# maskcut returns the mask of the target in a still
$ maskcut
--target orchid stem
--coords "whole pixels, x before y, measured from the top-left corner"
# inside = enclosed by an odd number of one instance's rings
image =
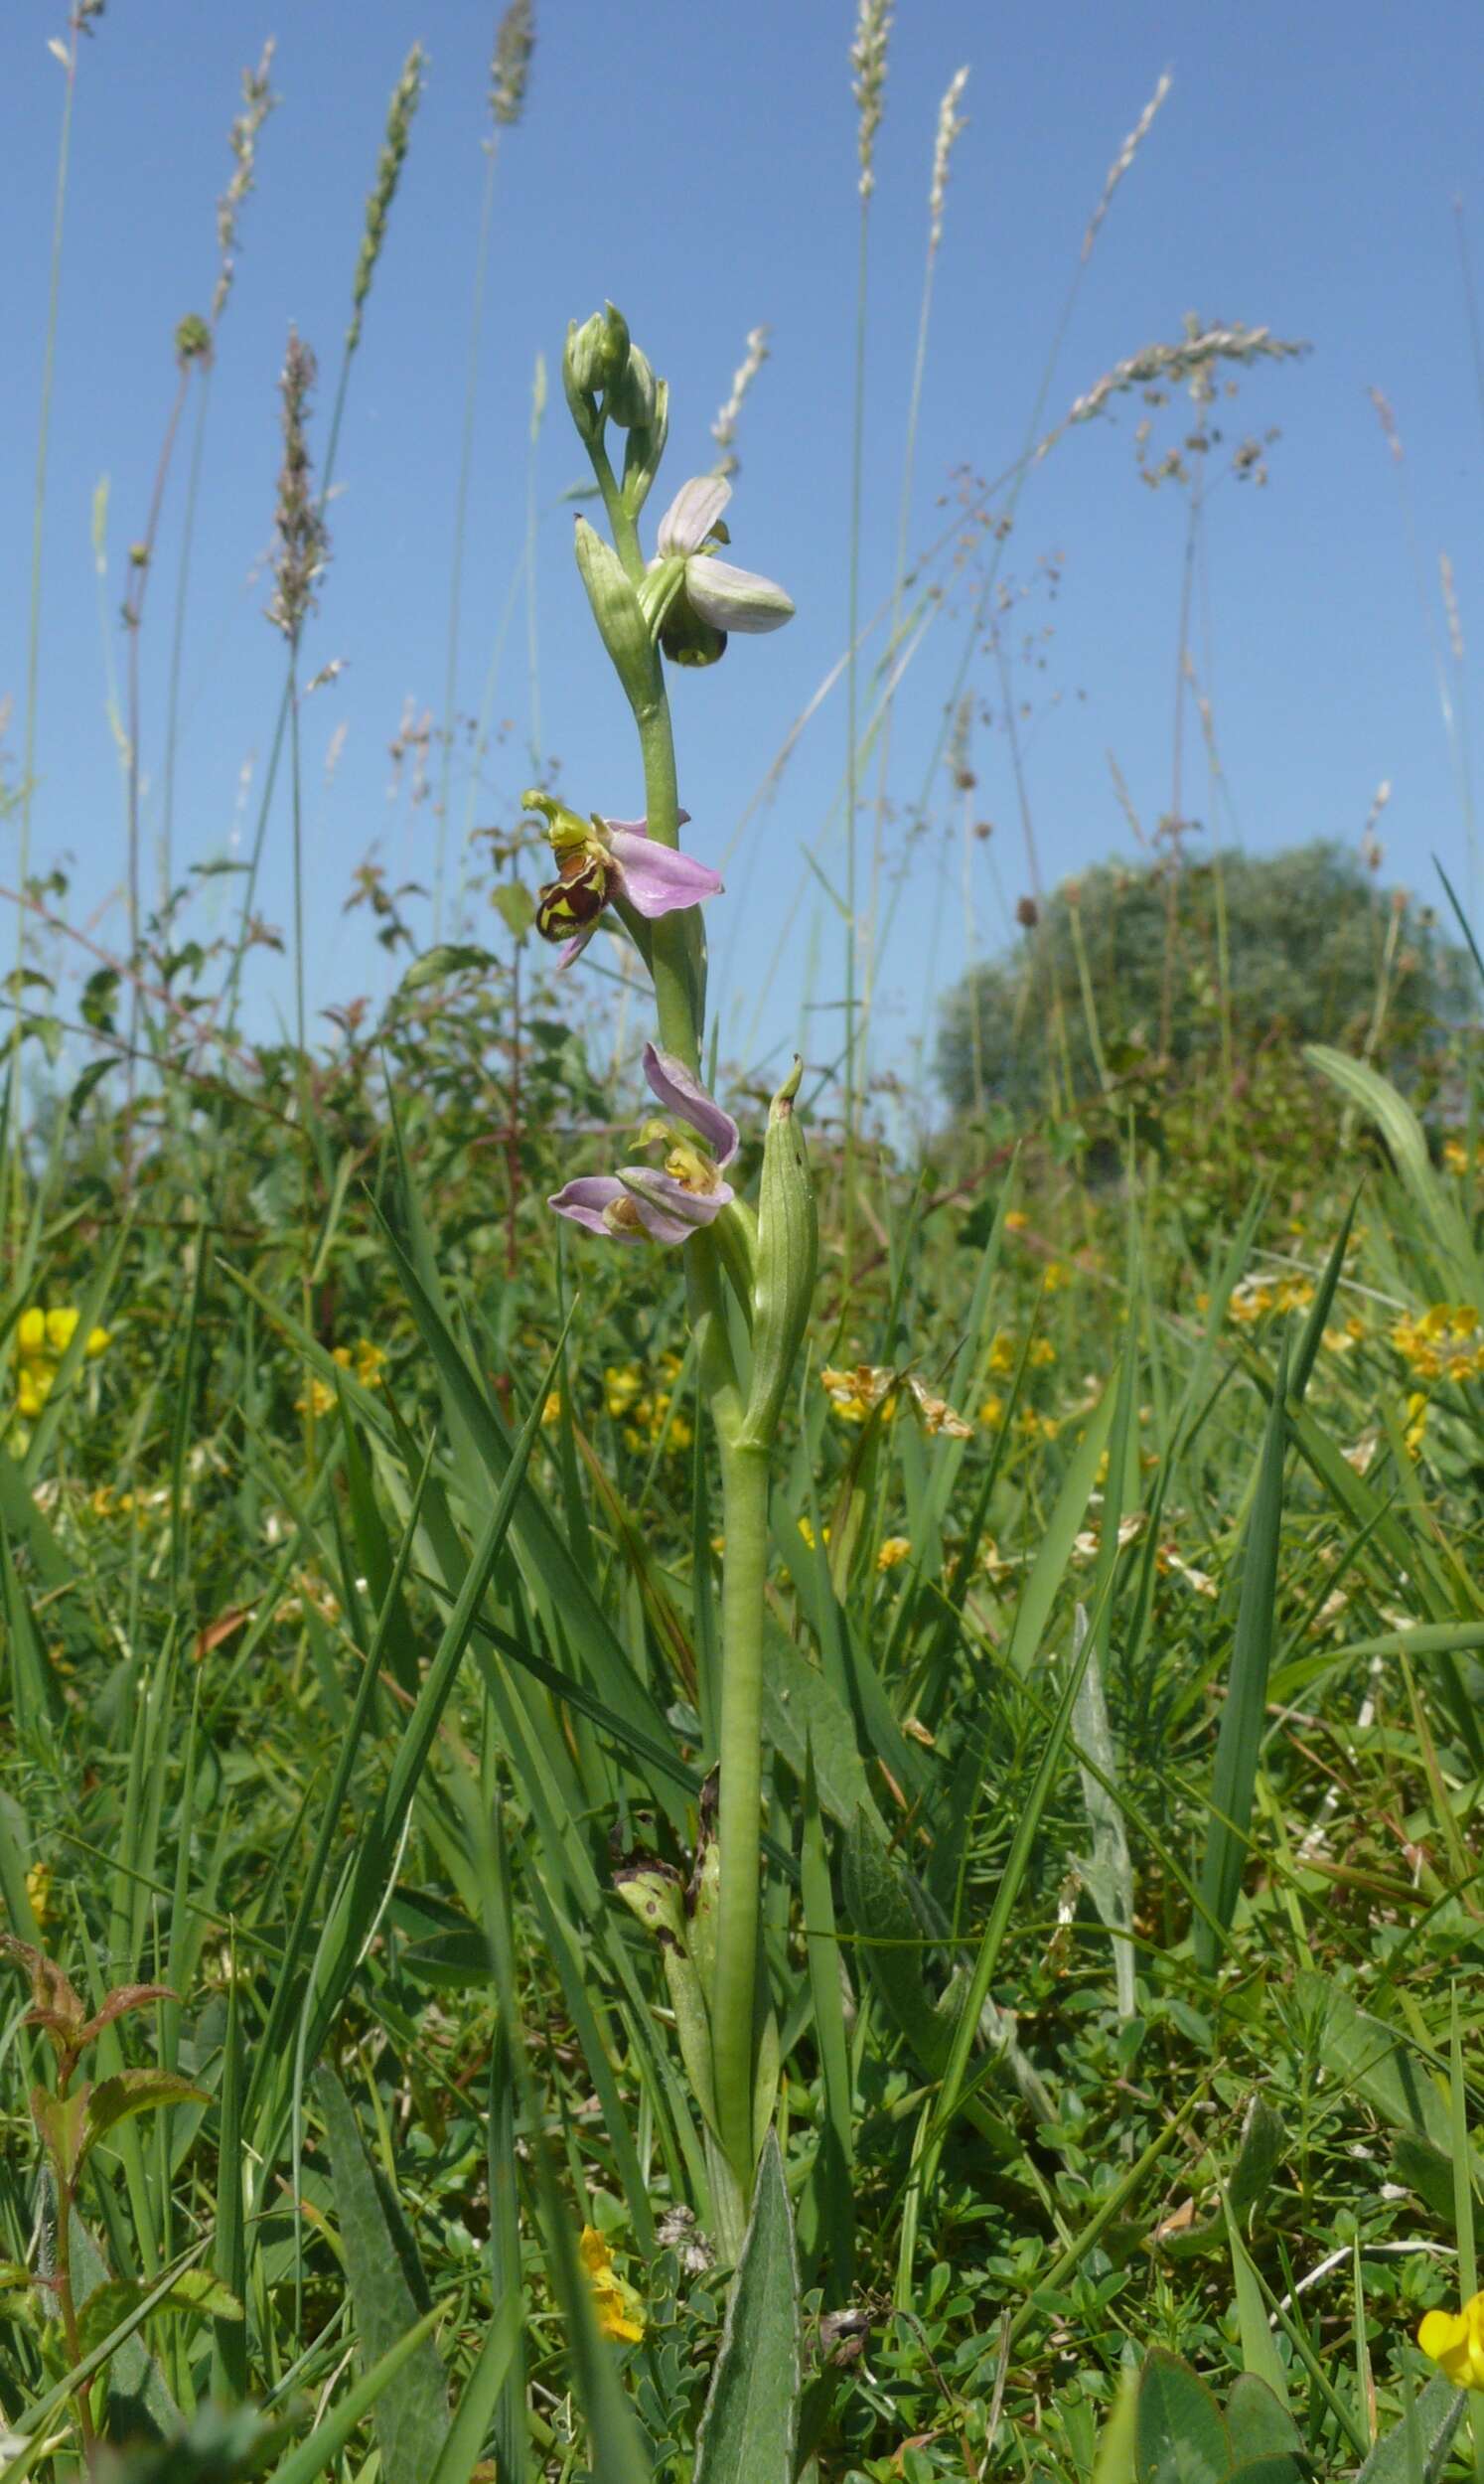
[[[721,1614],[722,1667],[719,1742],[719,1884],[715,1980],[712,2013],[712,2062],[715,2098],[721,2143],[744,2200],[751,2196],[755,2149],[754,2111],[761,1852],[762,1630],[768,1554],[768,1463],[766,1451],[722,1439],[722,1474],[725,1540]]]

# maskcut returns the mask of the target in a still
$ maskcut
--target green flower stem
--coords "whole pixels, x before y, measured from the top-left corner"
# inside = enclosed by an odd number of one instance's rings
[[[700,945],[698,908],[660,917],[652,925],[650,958],[662,1046],[681,1059],[692,1072],[697,1071],[704,1014],[703,952]],[[644,769],[648,831],[652,840],[675,849],[679,833],[676,764],[668,705],[657,650],[655,658],[656,677],[652,701],[635,709]]]
[[[715,1980],[712,2009],[713,2088],[722,2146],[744,2199],[750,2197],[754,2164],[754,2101],[761,1861],[763,1618],[768,1555],[768,1463],[766,1451],[730,1442],[722,1435],[722,1470],[725,1542],[721,1608],[722,1674],[719,1743],[719,1885]]]
[[[702,1230],[685,1245],[688,1317],[721,1458],[725,1538],[721,1607],[722,1674],[720,1691],[717,1954],[711,2017],[713,2091],[722,2149],[741,2202],[750,2196],[754,2163],[754,2101],[761,1880],[762,1660],[768,1546],[768,1462],[766,1449],[741,1441],[746,1408],[728,1335],[721,1237]],[[647,927],[661,1045],[698,1074],[705,1013],[705,955],[698,908],[660,917]],[[643,696],[630,694],[642,750],[648,835],[672,850],[680,843],[675,745],[659,646]],[[600,430],[584,437],[618,556],[636,587],[646,573],[636,526],[613,471]]]

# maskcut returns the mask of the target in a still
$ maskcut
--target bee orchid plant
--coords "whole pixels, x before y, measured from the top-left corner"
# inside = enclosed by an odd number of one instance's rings
[[[706,965],[700,907],[723,888],[717,872],[685,851],[666,665],[694,670],[716,663],[732,635],[773,631],[795,610],[783,588],[721,557],[730,485],[715,476],[687,480],[672,499],[647,556],[639,524],[667,444],[668,392],[612,306],[569,331],[562,369],[566,398],[598,483],[608,534],[577,519],[575,554],[597,627],[633,710],[644,776],[647,815],[637,822],[576,813],[536,790],[524,802],[542,821],[557,870],[538,898],[537,926],[572,965],[610,909],[636,946],[652,977],[657,1034],[644,1050],[644,1075],[662,1111],[640,1134],[660,1161],[573,1177],[550,1200],[554,1211],[602,1240],[683,1254],[689,1320],[722,1473],[724,1539],[714,1835],[708,1803],[696,1909],[668,1904],[653,1921],[673,1985],[683,1951],[681,2052],[706,2127],[718,2237],[724,2249],[740,2241],[757,2155],[773,2115],[778,2048],[760,1970],[763,1632],[768,1534],[769,1451],[811,1311],[818,1252],[810,1170],[795,1113],[799,1065],[770,1107],[757,1208],[737,1195],[728,1176],[741,1143],[737,1123],[707,1093],[699,1074],[705,1028]],[[653,1874],[630,1870],[618,1885],[643,1919]],[[726,1312],[725,1288],[738,1297],[748,1343],[740,1349]]]

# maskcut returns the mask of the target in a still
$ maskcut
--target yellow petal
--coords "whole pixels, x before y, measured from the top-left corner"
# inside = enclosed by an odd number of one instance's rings
[[[30,1357],[45,1352],[47,1344],[46,1315],[39,1309],[32,1308],[22,1314],[17,1326],[18,1350],[23,1357]]]

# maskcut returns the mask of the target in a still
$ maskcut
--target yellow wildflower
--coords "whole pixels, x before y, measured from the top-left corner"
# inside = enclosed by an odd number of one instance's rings
[[[1468,1170],[1468,1157],[1466,1149],[1460,1141],[1450,1138],[1443,1143],[1442,1158],[1445,1168],[1455,1174],[1462,1174]]]
[[[1011,1332],[1002,1328],[996,1331],[991,1342],[986,1366],[990,1372],[999,1375],[1007,1375],[1013,1372],[1017,1357],[1014,1339]]]
[[[821,1371],[820,1381],[835,1413],[843,1420],[861,1424],[879,1405],[884,1422],[892,1420],[896,1410],[896,1400],[892,1385],[896,1376],[890,1368],[858,1364],[848,1371],[825,1366]]]
[[[816,1542],[816,1532],[809,1516],[801,1516],[797,1521],[799,1533],[808,1547],[814,1549]],[[831,1531],[827,1524],[822,1530],[821,1540],[825,1545],[829,1544]]]
[[[997,1394],[992,1394],[981,1402],[978,1412],[978,1419],[981,1424],[993,1428],[999,1426],[1004,1414],[1004,1399]]]
[[[553,1391],[546,1396],[542,1409],[541,1422],[543,1427],[553,1426],[561,1420],[562,1402],[559,1392]]]
[[[596,2229],[584,2225],[579,2246],[579,2255],[591,2286],[599,2331],[603,2336],[620,2342],[637,2343],[644,2338],[646,2324],[643,2303],[636,2290],[614,2271],[611,2251],[605,2239]]]
[[[49,1362],[38,1361],[23,1364],[17,1379],[17,1411],[25,1420],[34,1421],[39,1417],[56,1380],[56,1366]]]
[[[31,1308],[22,1313],[17,1325],[17,1350],[24,1359],[44,1355],[47,1349],[46,1314],[38,1308]]]
[[[1456,2315],[1437,2309],[1427,2312],[1420,2324],[1416,2339],[1424,2355],[1437,2364],[1454,2387],[1484,2392],[1484,2292],[1475,2294]]]
[[[1028,1213],[1020,1208],[1008,1211],[1004,1219],[1004,1227],[1007,1232],[1018,1233],[1029,1227],[1030,1219]]]
[[[50,1901],[52,1874],[48,1864],[38,1861],[26,1873],[26,1889],[33,1916],[38,1930],[44,1929],[52,1912]]]
[[[1414,1460],[1419,1456],[1423,1440],[1429,1401],[1422,1392],[1412,1392],[1407,1400],[1407,1426],[1404,1438],[1407,1454]]]
[[[336,1392],[330,1384],[316,1375],[311,1377],[305,1391],[295,1400],[295,1411],[306,1414],[311,1413],[317,1418],[328,1414],[336,1405]]]
[[[1066,1265],[1056,1261],[1048,1263],[1043,1273],[1043,1290],[1048,1294],[1055,1293],[1070,1284],[1072,1280],[1072,1273]]]
[[[631,1364],[623,1367],[609,1366],[605,1369],[605,1398],[607,1413],[616,1420],[622,1419],[642,1396],[644,1387],[643,1376],[637,1364]]]
[[[877,1553],[876,1564],[878,1571],[888,1572],[909,1557],[912,1549],[910,1539],[898,1534],[884,1539]]]
[[[1028,1350],[1028,1362],[1033,1367],[1049,1367],[1057,1361],[1057,1349],[1050,1339],[1043,1336],[1033,1340]]]
[[[355,1353],[356,1376],[361,1385],[370,1389],[380,1385],[380,1376],[387,1359],[385,1350],[370,1339],[362,1338],[356,1342]]]

